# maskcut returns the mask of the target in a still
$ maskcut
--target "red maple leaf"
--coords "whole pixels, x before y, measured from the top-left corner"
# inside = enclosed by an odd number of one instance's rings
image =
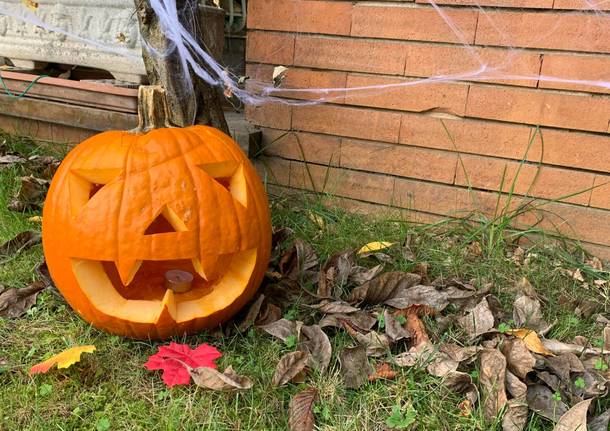
[[[207,344],[202,344],[193,350],[187,345],[170,342],[169,346],[160,346],[157,353],[150,356],[148,360],[144,365],[148,370],[163,370],[162,379],[167,386],[171,387],[182,384],[186,385],[190,383],[190,374],[187,366],[192,368],[205,367],[216,368],[214,361],[223,355],[215,348]]]

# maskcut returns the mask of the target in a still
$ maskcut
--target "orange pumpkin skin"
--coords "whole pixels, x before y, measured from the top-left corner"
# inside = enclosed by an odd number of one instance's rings
[[[74,310],[94,326],[116,334],[137,338],[161,338],[195,332],[216,326],[230,318],[251,299],[262,280],[270,255],[271,229],[267,197],[252,165],[233,140],[218,130],[203,125],[185,128],[157,129],[144,134],[116,131],[104,132],[82,142],[67,155],[53,179],[45,202],[43,216],[43,246],[50,273],[56,285]],[[176,293],[164,287],[164,273],[170,269],[184,269],[195,275],[192,289],[185,293]]]

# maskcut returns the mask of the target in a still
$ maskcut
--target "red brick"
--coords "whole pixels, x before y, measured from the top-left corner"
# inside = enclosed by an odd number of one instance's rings
[[[400,43],[384,41],[374,41],[325,37],[297,36],[295,48],[295,65],[316,68],[388,74],[403,75],[406,56],[404,46]]]
[[[327,105],[301,106],[293,108],[293,114],[292,123],[295,130],[308,131],[387,142],[397,142],[400,128],[400,114],[382,111]]]
[[[516,8],[553,8],[553,0],[434,0],[434,3],[441,5],[462,6],[460,5],[485,6],[497,7]],[[416,0],[417,3],[432,3],[428,0]]]
[[[595,96],[587,94],[570,94],[524,89],[500,87],[471,85],[466,108],[466,116],[530,124],[599,132],[607,132],[610,119],[610,96]]]
[[[417,146],[520,160],[527,155],[527,161],[539,162],[543,155],[543,163],[548,164],[610,173],[610,136],[541,128],[534,137],[535,128],[530,126],[466,119],[451,119],[413,114],[404,114],[401,126],[400,143]],[[530,147],[531,137],[535,138]]]
[[[321,135],[309,133],[287,132],[283,130],[263,129],[263,146],[265,154],[269,155],[327,165],[339,165],[341,156],[341,138],[329,135]]]
[[[407,40],[434,41],[459,43],[463,42],[472,43],[474,39],[478,10],[465,10],[445,9],[444,12],[448,18],[462,34],[462,40],[454,32],[444,19],[433,8],[425,7],[415,7],[405,4],[390,4],[382,6],[374,6],[362,4],[357,4],[354,8],[351,35],[355,36]]]
[[[553,200],[563,198],[562,201],[584,205],[589,203],[595,174],[591,173],[532,164],[520,164],[519,162],[471,155],[462,155],[461,161],[457,169],[456,184],[464,186],[470,186],[475,188],[509,193],[514,184],[514,194],[525,195]],[[568,198],[571,194],[578,194]]]
[[[606,0],[554,0],[554,9],[562,9],[585,10],[602,11],[606,10],[610,10],[610,3]]]
[[[347,72],[323,71],[313,70],[291,67],[288,70],[282,83],[278,88],[273,90],[272,96],[299,99],[327,101],[331,101],[335,103],[342,103],[344,98],[344,90],[328,91],[325,89],[344,89],[346,84]],[[246,68],[246,75],[250,77],[250,83],[246,81],[249,87],[252,87],[252,80],[266,84],[270,87],[273,85],[273,74],[274,66],[263,64],[248,64]],[[291,91],[291,89],[305,90],[309,89],[311,91]]]
[[[352,4],[347,2],[295,0],[250,0],[248,4],[248,28],[270,30],[345,35],[349,35],[351,24],[351,16]]]
[[[610,175],[605,175],[597,174],[595,177],[595,187],[592,192],[590,206],[599,208],[610,209]]]
[[[510,46],[592,52],[610,53],[610,16],[593,14],[542,12],[503,12],[487,12],[486,16],[481,16],[477,27],[475,43],[479,45],[487,45]]]
[[[247,105],[245,112],[247,120],[258,125],[281,129],[290,129],[291,125],[291,107],[285,104],[277,103],[267,103],[259,106]]]
[[[542,88],[551,88],[573,90],[602,93],[610,93],[610,57],[603,56],[570,55],[552,54],[545,54],[543,58],[541,73],[544,77],[549,77],[549,81],[541,77],[539,87]],[[597,85],[589,85],[582,83],[558,82],[553,81],[554,78],[565,80],[596,81],[603,82],[605,87]]]
[[[466,98],[468,93],[468,85],[457,83],[427,83],[419,79],[386,78],[369,75],[348,74],[347,87],[355,89],[351,92],[346,93],[345,103],[349,104],[418,112],[433,110],[439,112],[444,112],[456,115],[464,115]],[[372,87],[369,89],[356,90],[362,87]]]
[[[533,128],[529,126],[504,124],[477,120],[441,118],[414,114],[404,114],[401,126],[400,143],[422,147],[435,148],[466,153],[480,154],[513,159],[521,159],[525,155]],[[528,154],[535,160],[539,153],[538,145],[533,145]]]
[[[294,56],[294,35],[289,34],[254,31],[249,31],[247,38],[246,61],[251,62],[255,62],[288,65],[292,65]]]
[[[512,51],[505,49],[484,48],[476,47],[466,48],[462,46],[433,44],[408,44],[405,46],[406,54],[405,76],[426,77],[441,75],[467,75],[463,80],[477,80],[477,76],[484,78],[486,82],[502,83],[513,85],[536,87],[537,79],[540,68],[540,54],[521,51]],[[481,63],[488,68],[487,72],[480,73]],[[510,79],[510,76],[518,76],[526,78]]]
[[[343,138],[341,146],[340,164],[344,167],[394,175],[411,178],[422,179],[438,182],[452,184],[454,180],[457,158],[455,153],[374,142],[368,142]]]

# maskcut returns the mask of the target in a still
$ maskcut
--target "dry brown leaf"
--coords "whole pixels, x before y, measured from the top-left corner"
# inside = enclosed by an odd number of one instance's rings
[[[384,302],[393,297],[393,293],[400,288],[407,288],[416,285],[421,279],[420,275],[396,271],[382,274],[362,285],[352,290],[348,298],[348,302],[353,303],[365,302],[371,304],[379,304]]]
[[[552,431],[587,431],[587,411],[593,399],[587,399],[576,404],[565,413],[561,417]]]
[[[398,309],[403,309],[416,304],[427,305],[438,311],[442,311],[449,304],[448,293],[447,291],[442,291],[433,286],[416,285],[406,288],[400,287],[393,293],[392,297],[385,301],[385,304]]]
[[[352,306],[348,303],[340,300],[332,301],[324,300],[317,304],[309,305],[308,307],[318,310],[322,313],[329,314],[348,314],[360,311],[360,309]]]
[[[602,349],[596,348],[584,348],[582,345],[561,342],[557,340],[551,339],[542,339],[541,342],[544,348],[548,351],[555,355],[559,355],[567,353],[572,353],[578,355],[598,355],[602,354]]]
[[[397,373],[392,369],[390,364],[386,362],[383,362],[376,365],[374,373],[369,376],[368,381],[373,382],[379,379],[383,379],[390,380],[395,378]]]
[[[502,420],[502,431],[523,431],[528,421],[528,406],[525,399],[512,399],[507,402],[507,407]]]
[[[533,385],[529,385],[527,389],[527,402],[530,409],[544,417],[554,422],[568,410],[566,404],[562,401],[555,398],[553,391],[541,384],[535,384]]]
[[[349,281],[355,285],[359,286],[371,280],[377,276],[382,272],[383,268],[383,264],[379,264],[371,268],[357,267],[353,269],[349,276]]]
[[[402,339],[406,339],[410,338],[410,334],[396,318],[397,317],[388,311],[390,310],[384,309],[384,314],[383,314],[385,325],[385,332],[387,336],[391,342],[396,342]]]
[[[306,243],[300,239],[296,239],[292,247],[281,256],[278,265],[280,272],[286,277],[293,280],[305,280],[313,278],[313,274],[309,272],[318,265],[318,258],[310,244]]]
[[[472,412],[473,406],[470,400],[468,399],[464,399],[458,404],[458,408],[460,411],[460,416],[464,417],[468,417],[471,416]]]
[[[532,371],[536,361],[523,340],[519,338],[515,338],[507,340],[502,344],[501,349],[502,352],[506,358],[509,370],[521,379],[525,378],[526,374]]]
[[[323,328],[328,326],[340,328],[344,327],[341,321],[348,322],[350,326],[358,329],[363,332],[370,330],[378,321],[367,311],[362,310],[349,315],[343,314],[329,314],[319,321],[319,326]]]
[[[37,281],[24,288],[15,289],[15,288],[4,290],[0,284],[0,317],[7,318],[16,318],[20,317],[28,311],[36,302],[38,293],[48,286],[42,281]]]
[[[285,342],[287,338],[291,336],[298,336],[299,329],[302,323],[288,320],[284,318],[266,325],[260,326],[258,328],[277,338]]]
[[[590,431],[608,431],[608,428],[610,420],[610,408],[603,413],[594,418],[592,418],[588,425]]]
[[[374,331],[371,331],[365,334],[359,333],[359,332],[354,335],[359,344],[365,346],[367,356],[376,357],[384,356],[388,352],[390,344],[388,337],[384,334],[380,334]]]
[[[401,353],[397,355],[393,358],[396,365],[400,367],[411,367],[417,365],[421,366],[430,361],[429,360],[435,353],[433,345],[428,341],[419,344],[418,346],[412,347],[406,352]]]
[[[406,318],[405,327],[412,337],[413,347],[417,347],[421,344],[429,343],[429,338],[424,324],[419,317],[422,316],[435,314],[435,310],[430,307],[423,305],[413,305],[407,308],[397,311],[395,315],[401,315]]]
[[[209,367],[189,368],[189,372],[195,383],[202,388],[221,391],[238,390],[243,390],[250,389],[253,385],[251,379],[245,376],[241,376],[235,373],[231,366],[228,366],[222,373],[215,369]]]
[[[8,205],[9,210],[21,212],[31,209],[36,209],[41,206],[45,196],[49,184],[49,180],[45,180],[32,176],[21,177],[21,182],[20,187],[15,196]]]
[[[318,325],[313,325],[311,326],[302,326],[301,329],[298,349],[302,351],[306,351],[310,353],[310,366],[318,369],[321,373],[325,372],[328,367],[329,366],[332,354],[332,347],[329,338]]]
[[[477,305],[464,316],[458,319],[458,322],[471,338],[474,338],[487,332],[493,329],[495,320],[494,316],[489,306],[487,298],[483,298]]]
[[[493,349],[483,349],[480,354],[480,382],[482,390],[482,398],[485,418],[490,421],[494,419],[502,410],[507,402],[507,398],[505,390],[506,368],[506,359],[499,350]]]
[[[267,302],[263,307],[255,323],[258,326],[265,326],[270,324],[281,319],[282,313],[281,309],[277,305]]]
[[[518,378],[518,377],[508,370],[507,369],[506,374],[505,386],[508,393],[515,399],[525,400],[527,393],[527,385]]]
[[[459,365],[459,362],[451,358],[446,354],[442,352],[438,352],[434,357],[431,363],[427,366],[427,370],[429,374],[439,377],[443,377],[451,372],[456,371]]]
[[[244,332],[252,326],[257,318],[260,312],[262,304],[265,299],[265,295],[260,294],[256,300],[251,303],[247,313],[242,322],[239,324],[238,329],[240,332]]]
[[[455,392],[464,396],[473,405],[476,403],[479,396],[478,390],[475,384],[474,384],[470,375],[466,373],[458,371],[452,371],[444,376],[443,383],[446,387]]]
[[[22,251],[24,251],[41,242],[41,235],[37,232],[29,230],[30,231],[24,231],[19,233],[11,239],[0,245],[0,255],[16,254]]]
[[[515,300],[513,306],[513,319],[515,327],[526,327],[534,330],[538,332],[545,331],[549,326],[542,316],[541,305],[539,301],[533,297],[525,295],[520,295]]]
[[[321,270],[318,282],[318,287],[317,294],[320,296],[327,297],[338,296],[336,291],[347,284],[349,278],[355,270],[356,262],[354,252],[351,248],[334,254],[330,257]]]
[[[365,346],[357,346],[350,348],[344,348],[340,355],[341,373],[346,388],[352,389],[356,389],[360,387],[368,381],[368,377],[374,372],[372,367],[368,361]]]
[[[285,355],[280,359],[276,367],[274,375],[272,379],[272,385],[277,387],[282,386],[293,380],[296,377],[305,369],[310,359],[310,355],[308,352],[296,351],[297,352],[292,352]]]
[[[318,392],[316,388],[310,387],[293,396],[290,402],[288,413],[289,413],[289,427],[290,431],[311,431],[314,429],[315,419],[313,411],[313,407],[317,397]]]
[[[547,356],[552,356],[553,354],[550,350],[545,347],[535,331],[525,328],[521,328],[517,329],[507,329],[506,334],[514,336],[523,340],[528,349],[532,352]]]

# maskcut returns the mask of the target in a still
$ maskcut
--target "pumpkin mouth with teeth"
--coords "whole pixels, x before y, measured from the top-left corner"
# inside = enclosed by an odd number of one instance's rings
[[[143,134],[113,131],[100,134],[81,143],[67,156],[53,179],[45,204],[43,218],[43,246],[52,278],[71,306],[87,321],[110,332],[140,338],[164,338],[171,335],[190,333],[215,326],[225,321],[250,300],[264,275],[270,250],[270,224],[267,201],[262,185],[249,161],[230,138],[214,129],[202,125],[181,129],[159,129]],[[171,270],[182,270],[194,275],[191,288],[182,293],[167,288],[166,273]]]

